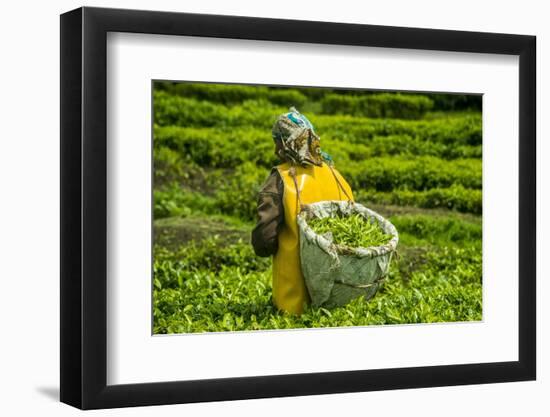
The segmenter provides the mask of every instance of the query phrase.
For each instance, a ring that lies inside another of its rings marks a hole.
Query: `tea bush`
[[[274,148],[269,131],[251,127],[238,127],[229,129],[215,128],[203,128],[168,126],[156,126],[154,130],[155,148],[161,157],[161,153],[167,149],[177,151],[178,155],[185,156],[202,166],[219,167],[234,167],[245,161],[253,161],[260,165],[267,167],[273,166],[278,162],[274,154]],[[361,140],[356,139],[352,141],[340,140],[330,134],[322,136],[321,144],[335,159],[336,163],[348,160],[361,160],[377,156],[392,156],[396,155],[419,156],[434,156],[443,159],[474,158],[478,160],[481,156],[481,145],[473,145],[447,144],[439,142],[433,142],[427,139],[405,135],[377,136]]]
[[[321,137],[327,135],[342,140],[359,143],[377,136],[400,135],[407,135],[413,138],[419,138],[433,142],[441,142],[447,144],[480,145],[482,131],[480,114],[468,114],[464,116],[444,118],[427,121],[421,120],[374,119],[344,115],[325,115],[312,113],[308,115]],[[159,126],[204,127],[233,128],[240,126],[261,128],[267,135],[271,132],[271,128],[278,115],[287,111],[288,107],[276,106],[267,101],[257,100],[248,100],[237,106],[226,106],[210,102],[170,95],[161,91],[154,94],[154,123]]]
[[[156,85],[156,91],[164,91],[170,94],[202,101],[209,101],[226,105],[239,104],[247,100],[265,100],[277,105],[301,107],[307,101],[307,97],[299,91],[294,89],[282,89],[257,86],[214,84],[158,82]]]
[[[435,188],[445,188],[455,185],[461,185],[465,188],[481,189],[481,161],[477,159],[463,159],[448,161],[433,157],[425,156],[419,156],[415,158],[399,157],[376,157],[361,161],[352,161],[336,165],[339,170],[355,189],[373,189],[379,191],[404,190],[414,190],[423,191]]]
[[[274,146],[272,142],[270,131],[251,128],[240,128],[227,130],[212,128],[186,128],[174,126],[154,127],[155,149],[171,149],[193,161],[200,166],[220,168],[234,168],[243,163],[251,161],[268,168],[274,166],[277,161],[274,152]]]
[[[438,93],[440,94],[427,94],[426,96],[430,98],[434,103],[434,109],[442,111],[450,111],[471,110],[480,112],[482,109],[482,99],[481,95],[446,94]]]
[[[379,324],[421,323],[481,320],[481,261],[480,240],[470,240],[481,236],[481,224],[457,218],[406,215],[391,217],[390,220],[404,229],[400,249],[401,255],[392,265],[390,276],[374,299],[368,302],[358,298],[346,306],[328,310],[321,308],[308,307],[303,315],[299,317],[279,312],[272,306],[270,263],[254,255],[251,246],[243,242],[237,242],[229,248],[215,238],[208,238],[200,242],[194,242],[174,252],[155,250],[154,313],[154,333],[168,333],[321,327]],[[414,247],[426,248],[413,255]],[[450,221],[454,233],[446,233]],[[464,226],[468,232],[459,232]],[[424,229],[432,229],[432,234]]]
[[[468,189],[458,185],[454,185],[448,188],[435,188],[423,191],[399,190],[395,190],[388,192],[378,192],[374,190],[360,190],[356,192],[356,199],[367,204],[372,203],[391,205],[414,206],[425,208],[442,208],[480,215],[482,214],[482,190]]]
[[[154,122],[159,125],[194,126],[222,126],[220,127],[247,125],[267,128],[269,132],[277,114],[289,110],[285,107],[278,107],[265,100],[247,100],[237,106],[228,106],[211,102],[171,95],[160,91],[154,93],[153,99],[154,111]]]
[[[369,119],[342,115],[329,116],[325,115],[311,115],[310,119],[321,136],[329,135],[333,138],[354,143],[363,143],[375,137],[397,135],[407,135],[412,138],[426,141],[446,144],[475,146],[481,144],[482,136],[481,116],[476,114],[468,114],[457,117],[440,118],[428,121],[424,120]]]
[[[252,220],[256,218],[256,192],[262,183],[258,176],[251,185],[251,191],[243,194],[240,182],[236,179],[225,182],[222,191],[208,195],[195,191],[186,190],[176,183],[154,190],[154,215],[157,219],[174,216],[184,216],[193,212],[198,212],[208,214],[228,214],[244,220]],[[354,195],[356,201],[368,206],[372,204],[411,206],[429,209],[440,208],[465,213],[482,214],[482,190],[474,190],[455,185],[448,188],[436,188],[425,191],[396,190],[389,192],[379,192],[372,190],[355,190]],[[244,209],[238,213],[231,203],[233,198],[240,200],[239,206]],[[252,200],[245,199],[253,195]]]
[[[346,114],[354,116],[359,116],[375,118],[387,118],[418,119],[424,116],[427,112],[433,108],[433,101],[425,96],[419,95],[414,95],[392,94],[388,93],[386,94],[378,94],[354,96],[352,95],[330,94],[325,95],[321,102],[322,112],[326,114]]]

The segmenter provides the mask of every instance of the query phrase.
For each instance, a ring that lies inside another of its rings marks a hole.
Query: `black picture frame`
[[[61,15],[61,255],[60,310],[61,330],[60,373],[61,401],[82,409],[89,409],[320,394],[532,380],[536,378],[536,113],[536,40],[534,36],[274,19],[83,7]],[[107,320],[106,249],[107,239],[106,40],[108,32],[122,32],[278,41],[515,55],[519,56],[519,302],[519,361],[505,362],[264,376],[117,385],[107,385]]]

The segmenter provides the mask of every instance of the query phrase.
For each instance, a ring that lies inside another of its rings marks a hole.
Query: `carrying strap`
[[[297,201],[298,205],[297,209],[297,213],[298,213],[302,212],[303,206],[300,195],[300,190],[298,186],[296,175],[296,170],[294,165],[293,163],[289,170],[289,174],[290,174],[293,180],[295,186],[297,197]]]
[[[298,207],[297,208],[297,213],[299,213],[304,209],[304,204],[302,203],[296,175],[296,169],[294,164],[292,164],[289,170],[289,173],[293,180],[296,190]],[[347,198],[350,204],[354,204],[353,199],[349,195],[339,180],[333,168],[329,163],[327,165],[331,171],[336,182],[339,187],[343,192]]]
[[[348,199],[351,205],[352,204],[354,203],[353,199],[349,196],[347,192],[339,180],[332,166],[328,164],[327,165],[331,171],[338,185],[341,189],[345,195]]]

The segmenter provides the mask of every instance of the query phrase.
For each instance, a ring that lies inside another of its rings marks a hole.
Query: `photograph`
[[[190,333],[470,322],[483,321],[482,232],[482,94],[333,88],[329,87],[237,84],[177,80],[152,80],[153,214],[152,335]]]

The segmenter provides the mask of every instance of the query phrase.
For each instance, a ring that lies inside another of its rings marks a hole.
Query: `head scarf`
[[[299,113],[294,107],[290,107],[289,112],[279,116],[273,127],[272,132],[273,139],[279,146],[278,156],[284,159],[300,165],[314,165],[321,166],[323,161],[323,153],[320,148],[320,138],[315,132],[313,126],[306,116]]]

